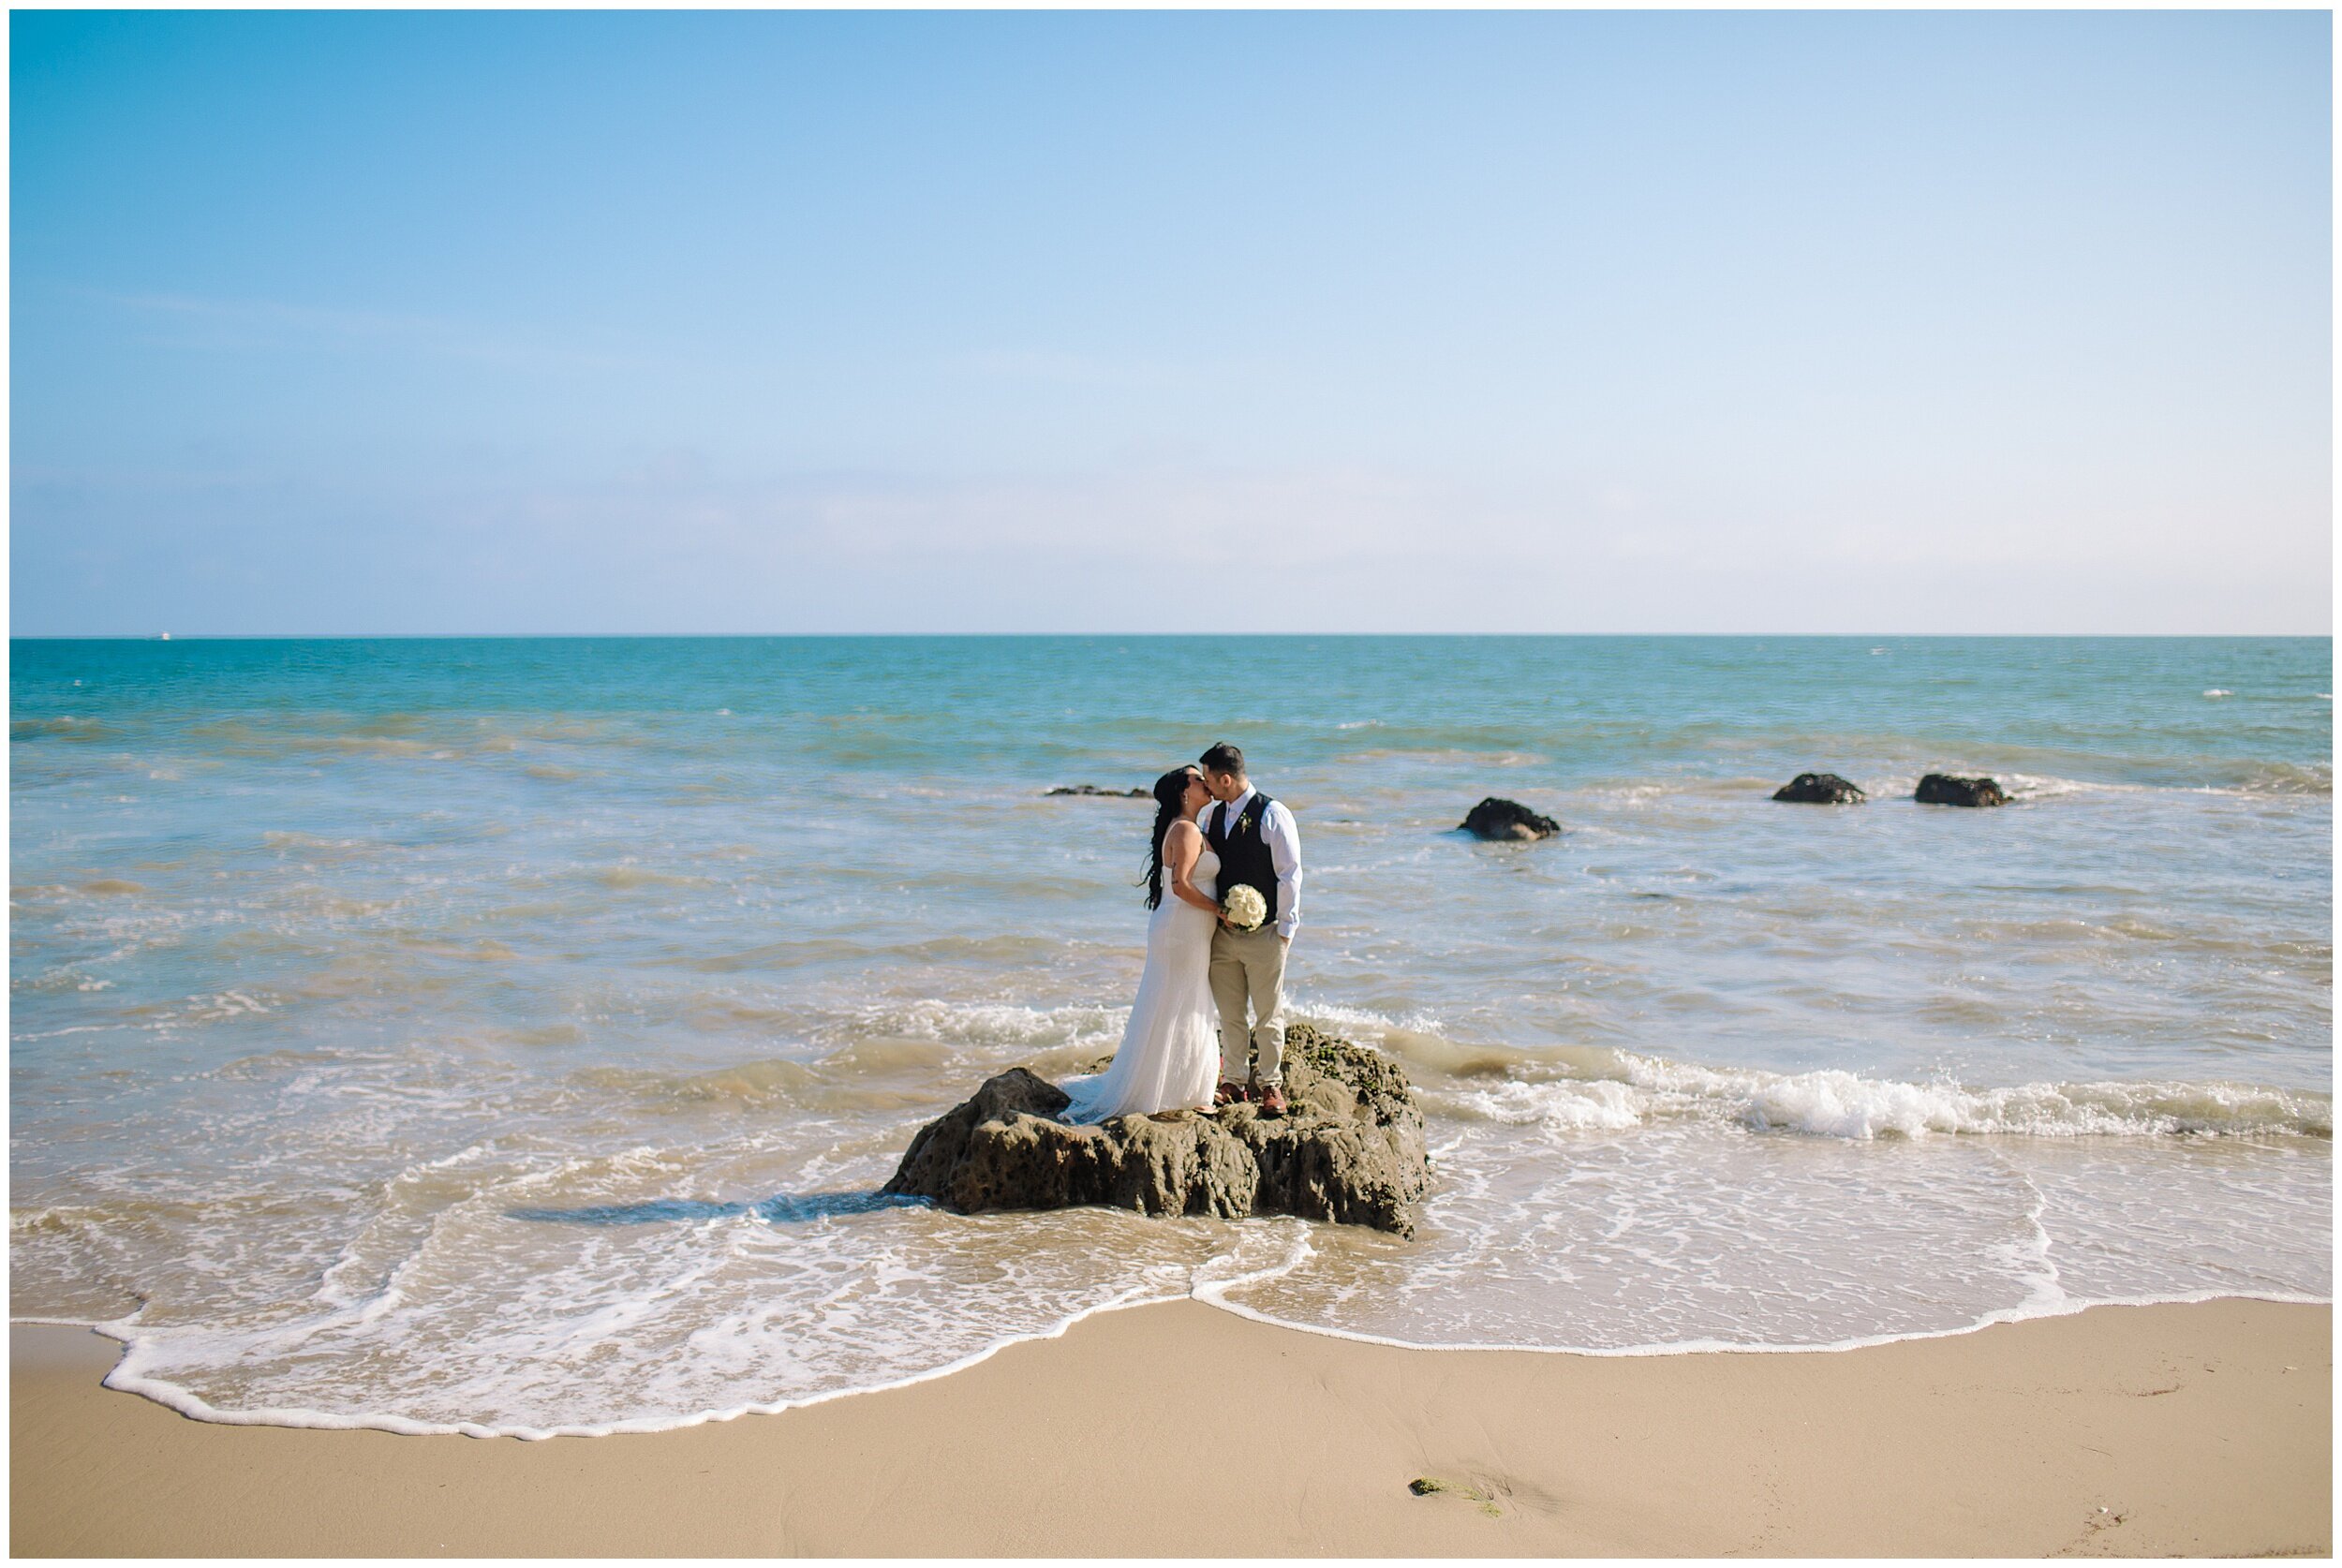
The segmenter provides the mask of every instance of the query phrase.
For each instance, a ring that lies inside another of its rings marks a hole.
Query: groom
[[[1281,1082],[1284,1034],[1282,982],[1287,954],[1297,922],[1297,895],[1302,878],[1297,824],[1289,808],[1253,789],[1240,748],[1225,742],[1213,745],[1199,760],[1208,791],[1216,803],[1201,814],[1205,836],[1221,859],[1217,888],[1223,901],[1237,885],[1249,885],[1261,895],[1268,914],[1252,933],[1236,933],[1223,919],[1213,935],[1208,975],[1220,1020],[1221,1078],[1213,1104],[1225,1105],[1252,1097],[1249,1077],[1264,1114],[1282,1117],[1287,1107]],[[1257,1072],[1248,1072],[1248,1057],[1257,1051]],[[1247,1026],[1247,999],[1255,1021]]]

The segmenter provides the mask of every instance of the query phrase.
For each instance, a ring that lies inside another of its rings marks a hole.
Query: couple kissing
[[[1223,1107],[1250,1099],[1266,1116],[1282,1116],[1283,970],[1297,920],[1301,869],[1297,829],[1292,810],[1252,786],[1241,749],[1223,741],[1206,749],[1198,762],[1165,773],[1152,788],[1157,807],[1145,887],[1149,916],[1146,964],[1120,1045],[1104,1073],[1069,1079],[1061,1086],[1073,1101],[1061,1114],[1068,1122],[1094,1123],[1123,1116]]]

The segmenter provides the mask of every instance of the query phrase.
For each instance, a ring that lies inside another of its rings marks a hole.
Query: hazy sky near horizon
[[[2331,20],[2323,13],[17,13],[11,14],[11,608],[15,633],[1138,631],[2331,632]]]

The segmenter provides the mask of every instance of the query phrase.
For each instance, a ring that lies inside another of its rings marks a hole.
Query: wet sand
[[[2115,1309],[1849,1352],[1612,1358],[1520,1353],[1407,1351],[1275,1328],[1188,1301],[1107,1313],[945,1378],[788,1412],[659,1433],[538,1442],[206,1425],[97,1384],[117,1347],[76,1328],[12,1326],[11,1551],[19,1555],[1437,1555],[1562,1554],[2331,1554],[2331,1308],[2228,1300]]]

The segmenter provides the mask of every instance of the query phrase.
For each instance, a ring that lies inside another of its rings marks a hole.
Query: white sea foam
[[[2055,776],[2007,771],[1994,776],[2008,791],[2014,801],[2046,801],[2079,795],[2140,793],[2148,791],[2149,786],[2111,780],[2085,780]]]
[[[148,1324],[143,1313],[89,1325],[126,1343],[125,1355],[105,1381],[205,1422],[531,1439],[659,1430],[779,1411],[951,1374],[1015,1343],[1056,1337],[1096,1313],[1189,1296],[1208,1300],[1288,1272],[1312,1256],[1307,1227],[1295,1220],[1218,1228],[1229,1242],[1183,1264],[1162,1260],[1160,1247],[1139,1246],[1088,1285],[1069,1275],[1034,1295],[1019,1288],[1033,1260],[1000,1258],[982,1293],[935,1294],[883,1317],[838,1309],[841,1295],[875,1288],[877,1294],[937,1284],[929,1269],[882,1247],[843,1269],[852,1251],[823,1261],[826,1300],[789,1299],[790,1277],[738,1265],[771,1249],[770,1233],[741,1216],[712,1250],[614,1294],[577,1300],[568,1280],[558,1309],[532,1290],[465,1336],[419,1355],[450,1304],[386,1291],[306,1319],[239,1327]],[[197,1385],[222,1372],[251,1371],[294,1354],[312,1358],[307,1384],[337,1398],[315,1404],[219,1399]],[[321,1348],[355,1339],[366,1345],[377,1402],[313,1360]],[[819,1327],[818,1339],[858,1345],[860,1367],[808,1355],[807,1330]],[[642,1413],[610,1412],[613,1370],[630,1386],[615,1397]],[[562,1368],[591,1363],[604,1375],[584,1383]],[[811,1238],[820,1252],[837,1252],[836,1233]],[[467,1402],[482,1413],[475,1419],[440,1413]]]
[[[1996,1134],[2066,1138],[2088,1136],[2261,1135],[2333,1136],[2332,1099],[2315,1091],[2216,1081],[2029,1083],[2000,1087],[1877,1078],[1835,1069],[1792,1073],[1714,1067],[1600,1047],[1477,1045],[1447,1039],[1436,1018],[1423,1013],[1395,1020],[1371,1011],[1312,1003],[1297,1006],[1296,1015],[1380,1044],[1423,1072],[1434,1113],[1567,1132],[1623,1129],[1668,1117],[1732,1120],[1755,1129],[1857,1140],[1943,1134]]]
[[[1834,1074],[1715,1070],[1610,1050],[1539,1051],[1447,1042],[1431,1019],[1304,1004],[1300,1013],[1405,1049],[1432,1115],[1438,1184],[1414,1243],[1287,1221],[1151,1221],[1100,1211],[963,1218],[879,1201],[870,1191],[900,1147],[897,1132],[840,1146],[837,1122],[763,1113],[721,1139],[629,1143],[586,1152],[505,1134],[461,1143],[398,1168],[377,1191],[370,1219],[316,1265],[306,1303],[272,1294],[232,1266],[216,1276],[231,1294],[202,1312],[143,1310],[103,1325],[129,1347],[110,1383],[207,1421],[533,1437],[649,1430],[781,1409],[941,1375],[1104,1310],[1180,1296],[1312,1331],[1400,1344],[1658,1354],[1708,1349],[1819,1350],[1951,1332],[2115,1298],[2288,1293],[2223,1260],[2142,1247],[2170,1205],[2287,1213],[2314,1202],[2327,1162],[2260,1144],[2146,1138],[2097,1142],[2145,1150],[2144,1179],[2112,1187],[2163,1190],[2164,1206],[2132,1217],[2063,1180],[2065,1166],[1934,1132],[2050,1132],[2053,1151],[2074,1132],[2176,1130],[2189,1117],[2325,1117],[2274,1091],[2110,1086],[1992,1092]],[[885,1039],[960,1040],[993,1062],[1096,1038],[1115,1011],[936,1004],[866,1013]],[[342,1130],[363,1126],[329,1061],[284,1062],[256,1080],[342,1108]],[[85,1246],[119,1221],[19,1214],[11,1239],[19,1256],[53,1240]],[[1891,1163],[1842,1163],[1883,1136],[1912,1151]],[[2294,1256],[2296,1238],[2263,1229],[2247,1256]],[[2236,1149],[2201,1171],[2151,1150]],[[406,1059],[385,1052],[348,1065],[378,1081]],[[2067,1251],[2117,1272],[2075,1279]],[[1551,1141],[1546,1158],[1522,1158],[1521,1134]],[[217,1244],[231,1246],[245,1219],[228,1212]]]
[[[2149,783],[2102,778],[2081,778],[2005,769],[1978,768],[1971,771],[1988,775],[2003,785],[2013,802],[2026,804],[2092,796],[2210,795],[2245,797],[2325,795],[2332,793],[2331,769],[2321,764],[2303,765],[2270,763],[2252,767],[2232,784]],[[1907,796],[1916,790],[1918,775],[1894,775],[1860,782],[1875,800]]]
[[[1596,1130],[1617,1131],[1638,1126],[1654,1109],[1650,1096],[1633,1085],[1612,1081],[1549,1081],[1534,1083],[1515,1080],[1432,1099],[1435,1109],[1506,1123],[1531,1125],[1564,1133]]]
[[[2019,1304],[1994,1309],[1949,1326],[1842,1337],[1825,1341],[1801,1342],[1714,1337],[1630,1344],[1562,1344],[1503,1340],[1473,1341],[1418,1339],[1371,1333],[1286,1318],[1225,1299],[1198,1295],[1208,1303],[1253,1321],[1327,1337],[1402,1349],[1464,1353],[1530,1353],[1597,1357],[1640,1358],[1715,1354],[1828,1354],[1909,1341],[1955,1338],[2004,1324],[2074,1315],[2097,1307],[2142,1307],[2244,1299],[2304,1305],[2332,1306],[2331,1295],[2286,1292],[2191,1291],[2093,1298],[2074,1297],[2046,1287]]]
[[[1936,1134],[1993,1134],[2052,1137],[2208,1135],[2332,1136],[2332,1100],[2312,1092],[2221,1083],[2036,1083],[1995,1088],[1877,1079],[1834,1069],[1792,1074],[1709,1068],[1628,1053],[1615,1054],[1623,1080],[1525,1079],[1439,1098],[1442,1109],[1497,1121],[1533,1123],[1558,1132],[1622,1128],[1662,1117],[1700,1117],[1736,1121],[1753,1129],[1860,1141]]]
[[[2043,1136],[2290,1133],[2330,1138],[2333,1110],[2329,1097],[2245,1085],[2163,1083],[2031,1084],[1985,1089],[1876,1079],[1834,1070],[1788,1074],[1707,1069],[1628,1056],[1632,1078],[1663,1093],[1684,1093],[1733,1105],[1751,1125],[1851,1139],[1949,1133],[1995,1133]]]

